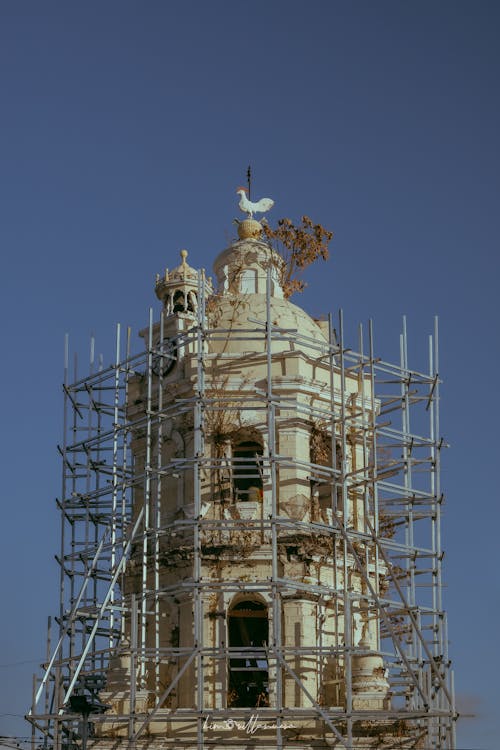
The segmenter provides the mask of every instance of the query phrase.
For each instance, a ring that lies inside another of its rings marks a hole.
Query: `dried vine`
[[[278,219],[277,229],[271,228],[267,223],[263,223],[263,234],[272,244],[284,262],[277,267],[285,297],[289,298],[293,293],[303,291],[306,285],[302,279],[296,278],[300,273],[319,258],[326,260],[330,257],[328,246],[333,237],[333,232],[327,230],[320,224],[314,224],[308,216],[302,216],[301,225],[295,226],[289,218]]]

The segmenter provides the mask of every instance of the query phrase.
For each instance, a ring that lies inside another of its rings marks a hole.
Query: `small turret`
[[[163,277],[157,274],[155,288],[156,295],[163,303],[166,315],[181,313],[185,314],[196,315],[198,307],[199,272],[187,264],[186,259],[188,255],[187,249],[180,250],[181,264],[172,270],[165,269]],[[206,285],[205,290],[207,294],[213,293],[210,279],[204,281]]]

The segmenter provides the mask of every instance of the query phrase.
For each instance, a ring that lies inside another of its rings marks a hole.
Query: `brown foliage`
[[[310,444],[310,454],[312,463],[328,466],[331,466],[332,448],[332,443],[331,436],[326,426],[326,422],[321,420],[311,423]]]
[[[279,268],[281,284],[286,298],[290,297],[293,293],[303,291],[306,285],[304,281],[296,277],[305,269],[320,257],[327,261],[329,257],[328,245],[333,236],[333,232],[328,231],[320,224],[314,224],[310,218],[302,215],[301,224],[296,227],[289,218],[279,218],[277,228],[273,229],[264,222],[263,227],[264,236],[272,243],[284,262]]]

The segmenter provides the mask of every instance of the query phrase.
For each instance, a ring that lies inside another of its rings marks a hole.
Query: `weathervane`
[[[246,213],[249,218],[253,218],[253,213],[263,213],[268,211],[274,206],[274,201],[269,198],[263,198],[256,202],[252,202],[249,200],[250,196],[251,182],[251,168],[249,164],[247,171],[247,175],[248,187],[238,187],[236,191],[240,196],[239,207],[242,212]]]

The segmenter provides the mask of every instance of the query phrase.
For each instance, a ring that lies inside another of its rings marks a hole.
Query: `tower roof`
[[[168,314],[174,312],[194,312],[196,305],[196,297],[198,290],[200,272],[196,269],[190,266],[187,262],[188,251],[184,249],[180,250],[181,262],[178,266],[171,270],[166,269],[162,278],[158,273],[156,277],[155,292],[158,298],[163,302]],[[211,283],[209,279],[204,281],[208,295],[212,292]],[[189,306],[187,300],[190,295],[193,301]],[[179,301],[175,302],[176,297]],[[182,295],[182,301],[179,299]]]
[[[271,313],[273,324],[286,330],[292,330],[312,339],[327,342],[326,329],[313,319],[300,307],[285,298],[281,284],[282,272],[285,261],[269,244],[260,238],[261,225],[253,219],[247,219],[239,224],[239,232],[240,239],[233,242],[217,256],[214,262],[214,268],[220,292],[217,304],[217,317],[218,325],[231,331],[252,327],[249,318],[266,319],[268,285],[270,280],[269,290]],[[227,351],[235,351],[241,347],[238,336],[230,333],[224,346]],[[276,343],[277,348],[285,350],[290,347],[288,341],[284,340],[282,344]],[[257,236],[250,234],[253,230],[257,235],[257,228],[260,228]],[[241,230],[242,225],[248,225]]]

